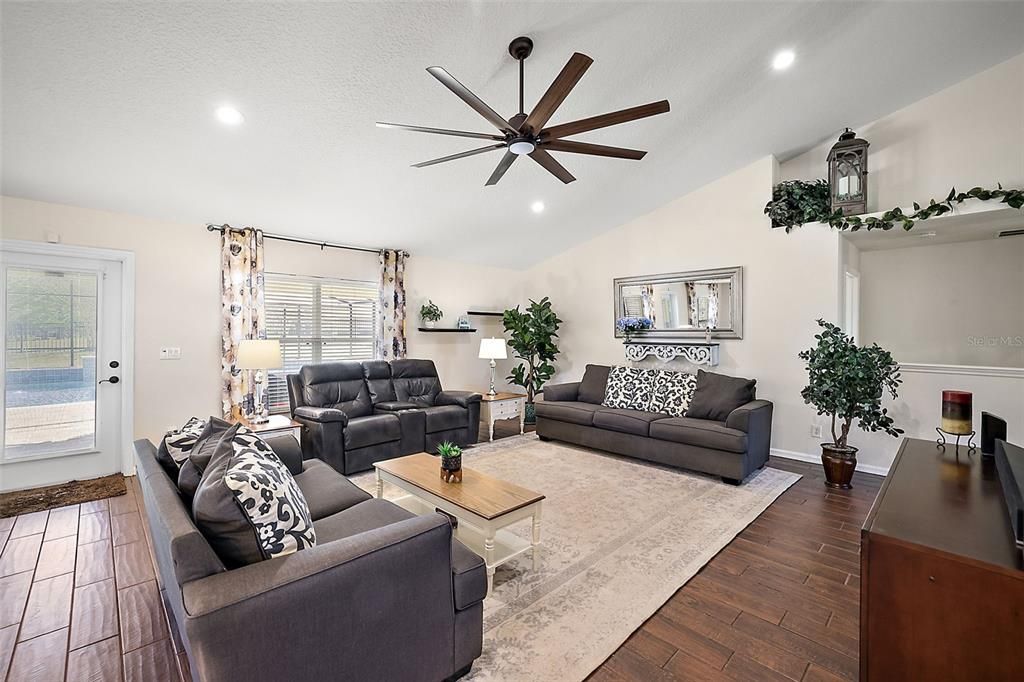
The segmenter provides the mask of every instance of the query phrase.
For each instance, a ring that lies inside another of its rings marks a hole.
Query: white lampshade
[[[507,359],[506,343],[504,338],[482,338],[480,344],[479,359]]]
[[[242,340],[239,345],[235,363],[236,368],[247,370],[274,369],[281,368],[283,364],[279,340],[254,340]]]

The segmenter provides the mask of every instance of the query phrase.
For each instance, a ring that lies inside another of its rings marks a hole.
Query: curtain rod
[[[328,248],[333,248],[379,254],[386,249],[353,246],[324,241],[320,241],[309,239],[294,237],[263,232],[263,238],[295,243],[319,246],[321,250]],[[217,232],[222,233],[226,230],[240,231],[240,228],[234,228],[226,224],[219,225],[213,224],[207,224],[206,229],[211,232]],[[407,257],[411,254],[404,250],[400,252]]]

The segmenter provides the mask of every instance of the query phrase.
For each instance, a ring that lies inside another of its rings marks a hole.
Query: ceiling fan
[[[499,133],[481,133],[379,122],[378,127],[389,128],[493,141],[487,146],[415,164],[412,167],[421,168],[504,148],[505,153],[486,183],[487,186],[495,185],[520,155],[527,155],[564,183],[573,182],[576,178],[547,152],[554,151],[638,160],[645,156],[645,151],[600,145],[562,139],[581,133],[668,112],[670,103],[665,100],[549,127],[545,126],[556,110],[579,81],[594,61],[582,53],[574,53],[528,116],[524,111],[523,94],[524,63],[533,50],[533,41],[527,37],[518,37],[509,44],[509,52],[519,63],[519,112],[507,120],[496,112],[443,68],[438,66],[430,66],[427,71],[494,126]]]

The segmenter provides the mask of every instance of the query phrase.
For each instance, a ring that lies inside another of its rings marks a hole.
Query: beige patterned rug
[[[466,681],[582,680],[595,669],[706,563],[800,477],[767,467],[738,488],[722,483],[718,479],[539,439],[532,433],[481,445],[465,451],[464,465],[545,494],[542,523],[542,547],[538,570],[534,571],[529,553],[496,569],[493,595],[485,601],[483,652]],[[375,488],[374,473],[368,472],[351,479],[371,493]],[[528,519],[509,528],[527,540],[531,535],[531,524]],[[384,496],[394,498],[403,492],[387,485]]]

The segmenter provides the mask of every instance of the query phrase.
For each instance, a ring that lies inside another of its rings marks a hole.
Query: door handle
[[[119,377],[115,375],[107,379],[100,380],[97,384],[107,383],[116,384],[120,381]]]

